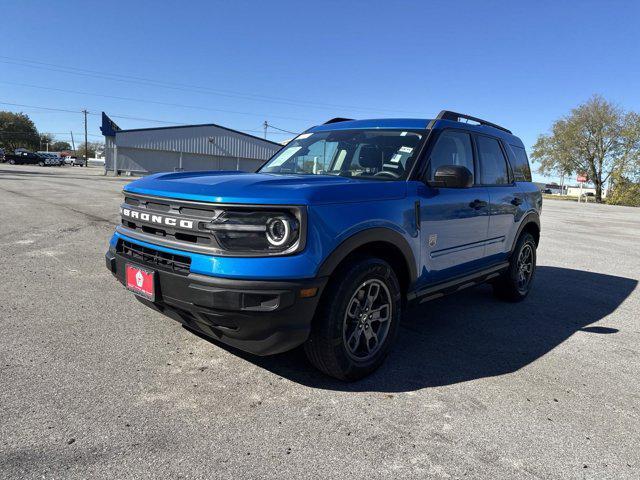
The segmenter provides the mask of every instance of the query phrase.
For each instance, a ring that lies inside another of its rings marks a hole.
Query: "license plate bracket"
[[[127,263],[125,269],[126,275],[126,287],[135,294],[148,300],[153,301],[155,300],[155,272],[151,270],[133,264]]]

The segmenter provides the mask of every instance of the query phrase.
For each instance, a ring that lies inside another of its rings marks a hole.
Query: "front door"
[[[417,189],[417,197],[420,203],[420,223],[422,270],[419,282],[421,286],[439,282],[461,275],[481,266],[484,257],[489,223],[489,195],[487,187],[476,184],[475,177],[476,172],[472,142],[469,133],[456,130],[444,130],[440,135],[429,156],[430,165],[425,180]],[[434,171],[441,165],[461,165],[467,167],[474,175],[474,185],[469,188],[453,188],[431,187],[427,183],[433,180]]]

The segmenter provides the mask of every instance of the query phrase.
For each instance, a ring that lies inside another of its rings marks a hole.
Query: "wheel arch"
[[[394,268],[402,289],[405,294],[417,277],[417,267],[413,251],[407,240],[400,233],[384,227],[367,229],[357,233],[345,240],[324,260],[319,269],[318,276],[330,276],[335,272],[346,262],[355,255],[364,255],[369,254],[384,259]]]
[[[514,238],[510,253],[512,253],[521,235],[525,232],[530,233],[534,238],[537,247],[539,245],[540,237],[540,220],[538,212],[530,212],[525,215],[521,222],[519,227],[517,233]]]

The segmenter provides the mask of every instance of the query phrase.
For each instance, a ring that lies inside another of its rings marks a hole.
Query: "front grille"
[[[122,255],[132,260],[152,267],[184,274],[188,274],[190,270],[191,259],[187,256],[177,255],[156,250],[151,248],[140,246],[124,240],[120,240],[117,245],[116,251]]]
[[[160,237],[169,241],[215,249],[219,248],[214,236],[202,226],[209,223],[221,213],[220,208],[212,205],[174,199],[164,199],[139,195],[125,194],[125,202],[122,206],[121,222],[124,227],[137,233],[156,237]],[[162,219],[171,219],[173,223],[167,223]],[[130,212],[129,216],[124,214]]]

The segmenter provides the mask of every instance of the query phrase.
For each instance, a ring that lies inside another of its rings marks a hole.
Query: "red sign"
[[[588,178],[586,174],[579,174],[577,177],[577,181],[581,183],[587,182],[588,180]]]
[[[126,264],[126,285],[128,289],[141,296],[149,300],[153,301],[155,297],[154,282],[154,272],[146,270],[130,264]]]

